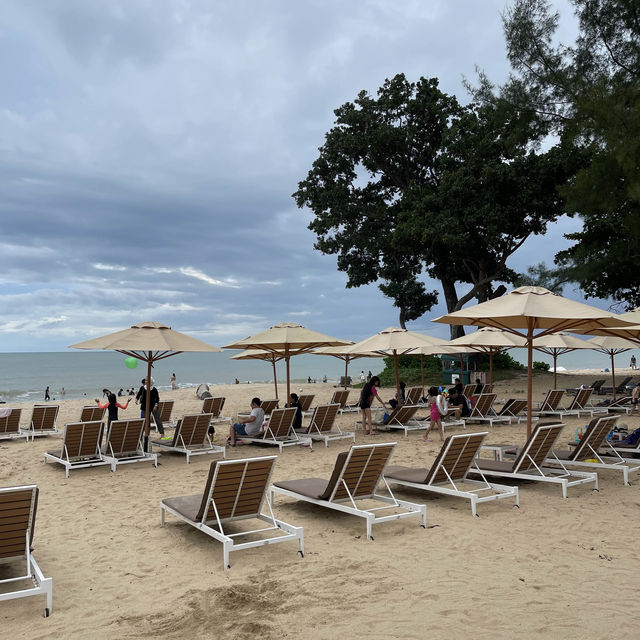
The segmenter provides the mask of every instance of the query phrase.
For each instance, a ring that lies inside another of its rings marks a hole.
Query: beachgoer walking
[[[440,433],[442,441],[444,438],[444,432],[441,421],[440,412],[438,408],[438,403],[439,391],[437,387],[433,386],[428,389],[428,401],[430,409],[430,423],[424,435],[424,441],[430,441],[429,436],[431,429],[435,427]]]
[[[173,390],[177,390],[178,388],[178,386],[176,380],[176,376],[175,372],[173,373],[172,373],[170,378],[171,388]]]
[[[130,399],[127,399],[126,403],[123,405],[117,402],[117,397],[107,388],[103,389],[103,395],[108,399],[104,404],[100,404],[99,398],[94,399],[98,405],[98,408],[103,409],[107,408],[108,411],[107,424],[108,429],[113,421],[118,420],[118,408],[125,410],[129,406]]]
[[[362,389],[359,402],[359,406],[362,412],[362,420],[363,430],[365,435],[376,435],[373,431],[371,408],[372,402],[376,397],[386,410],[386,405],[379,395],[376,387],[380,385],[380,379],[376,376],[372,376]]]
[[[45,390],[44,396],[44,400],[47,401],[51,400],[50,399],[50,389],[48,385]]]
[[[251,414],[246,418],[240,419],[230,427],[229,437],[226,443],[230,446],[235,446],[237,436],[253,436],[258,434],[262,428],[265,416],[264,411],[261,407],[261,400],[255,396],[251,401]]]
[[[638,369],[637,368],[636,359],[635,355],[632,355],[630,361],[630,368],[634,370]]]
[[[162,437],[164,434],[164,429],[162,420],[158,410],[159,394],[154,384],[154,379],[151,377],[150,408],[150,412],[154,419],[157,429]],[[146,378],[142,378],[142,385],[137,392],[135,400],[137,405],[139,403],[141,408],[140,417],[145,418],[146,400],[146,394],[147,390],[146,385]]]
[[[65,398],[66,392],[65,387],[62,387],[60,391],[60,394],[63,399]]]
[[[363,384],[366,380],[366,377],[364,371],[362,370],[360,374],[360,380]]]

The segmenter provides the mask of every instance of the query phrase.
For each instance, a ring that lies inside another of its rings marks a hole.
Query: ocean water
[[[9,353],[0,354],[0,394],[6,402],[32,402],[44,399],[44,391],[49,385],[51,399],[60,399],[60,388],[65,387],[67,399],[101,397],[103,387],[116,392],[121,388],[139,387],[141,379],[146,375],[146,363],[140,362],[135,370],[125,367],[125,355],[109,351],[79,352]],[[219,353],[183,353],[160,361],[153,366],[152,375],[159,391],[170,389],[170,375],[175,372],[179,388],[195,387],[203,382],[211,385],[233,383],[236,377],[242,382],[273,382],[272,364],[258,360],[231,360],[236,350]],[[344,362],[334,357],[305,354],[291,358],[290,368],[292,380],[297,383],[306,382],[308,377],[320,381],[325,374],[330,382],[336,382],[344,373]],[[367,362],[365,370],[380,371],[383,366],[382,359],[367,359],[350,364],[349,374],[356,377],[363,367],[358,364]],[[279,384],[285,381],[285,363],[278,363],[276,367]]]

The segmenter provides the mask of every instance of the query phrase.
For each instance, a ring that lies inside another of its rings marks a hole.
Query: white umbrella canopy
[[[332,356],[345,361],[344,389],[347,389],[348,371],[349,363],[353,360],[365,357],[380,357],[380,354],[376,353],[350,353],[349,348],[355,344],[352,340],[348,345],[331,347],[321,347],[310,353],[318,355]]]
[[[615,359],[615,355],[639,347],[635,342],[627,339],[615,336],[597,336],[586,341],[594,349],[610,356],[611,362],[612,384],[612,389],[614,400],[616,399]]]
[[[528,374],[527,397],[528,403],[527,426],[527,435],[531,435],[532,413],[532,357],[534,337],[540,337],[560,331],[571,331],[590,332],[609,327],[619,327],[632,324],[619,316],[585,304],[554,294],[545,288],[527,286],[515,289],[503,296],[436,318],[435,322],[459,325],[489,326],[501,329],[525,338],[528,355]]]
[[[554,384],[554,389],[557,388],[557,360],[558,356],[578,349],[593,349],[593,346],[587,341],[563,332],[556,333],[534,338],[533,345],[534,349],[553,357]]]
[[[147,389],[151,390],[151,369],[154,362],[185,352],[221,352],[219,348],[177,331],[166,325],[152,321],[143,321],[127,329],[72,345],[69,348],[93,350],[94,349],[113,350],[147,363]],[[148,441],[150,421],[149,411],[151,394],[147,392],[145,411],[145,437]]]
[[[350,342],[316,332],[296,323],[284,322],[273,326],[262,332],[223,346],[222,349],[254,349],[281,353],[286,363],[287,391],[287,399],[290,393],[290,356],[309,352],[318,347],[348,345]]]

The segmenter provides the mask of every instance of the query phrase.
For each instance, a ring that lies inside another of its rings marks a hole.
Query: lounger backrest
[[[424,484],[435,484],[453,481],[453,482],[465,480],[468,470],[488,432],[470,434],[457,434],[447,437],[436,459],[427,474]]]
[[[587,404],[588,403],[593,392],[593,388],[586,388],[584,389],[578,389],[578,390],[572,402],[569,407],[569,410],[584,409]]]
[[[510,416],[514,415],[512,412],[512,407],[516,400],[510,397],[505,403],[501,409],[497,413],[498,416],[503,416],[507,415]]]
[[[339,404],[339,407],[342,408],[345,406],[349,395],[349,390],[340,390],[338,391],[334,391],[333,395],[331,399],[330,404],[334,404],[335,403]]]
[[[627,396],[620,398],[612,402],[607,406],[611,407],[617,407],[626,405],[630,403],[632,398],[631,396]]]
[[[226,397],[210,397],[204,399],[202,413],[208,413],[212,414],[213,418],[217,417],[221,414],[225,401]]]
[[[471,418],[476,417],[486,417],[490,410],[498,394],[492,393],[482,394],[477,395],[476,402],[470,415]]]
[[[556,411],[562,398],[564,394],[564,390],[557,390],[549,390],[545,399],[541,406],[540,411]]]
[[[395,447],[395,443],[383,443],[385,444],[352,446],[349,452],[344,452],[339,455],[330,480],[325,491],[319,498],[326,500],[341,500],[349,496],[362,498],[373,494],[388,461]]]
[[[406,390],[406,394],[405,396],[406,400],[406,404],[410,405],[414,405],[421,401],[423,389],[422,387],[411,387]]]
[[[261,407],[266,415],[270,415],[278,406],[279,402],[277,399],[268,399],[270,400],[265,400],[261,402]]]
[[[308,395],[299,395],[299,404],[303,412],[309,410],[314,399],[315,395],[312,394]]]
[[[10,487],[0,488],[0,559],[17,558],[24,557],[28,551],[27,546],[32,544],[34,532],[38,498],[38,488],[34,486],[23,486],[21,487]]]
[[[467,400],[471,400],[470,399],[474,394],[476,385],[474,384],[466,384],[463,389],[463,394]]]
[[[573,450],[572,460],[581,461],[594,456],[594,451],[597,451],[604,443],[606,438],[618,419],[618,415],[608,416],[596,417],[591,420],[577,447]]]
[[[101,409],[96,405],[90,405],[88,406],[83,406],[81,412],[79,422],[90,422],[98,420],[103,421],[105,409]]]
[[[35,405],[33,409],[31,421],[31,430],[54,430],[59,407],[58,405]]]
[[[158,409],[160,417],[163,422],[171,422],[171,414],[173,409],[174,403],[173,399],[168,401],[158,401]]]
[[[15,433],[19,433],[19,425],[21,414],[21,409],[15,409],[11,409],[10,415],[0,418],[0,434]]]
[[[605,379],[595,380],[594,382],[591,386],[591,387],[594,391],[598,391],[603,385],[605,383]]]
[[[186,415],[178,422],[172,443],[172,446],[179,446],[183,444],[187,447],[192,446],[200,446],[206,443],[208,435],[208,429],[213,415],[201,413],[202,414],[194,414]]]
[[[522,414],[527,408],[527,400],[513,400],[513,401],[508,409],[509,415],[516,416]]]
[[[217,461],[211,463],[201,505],[195,520],[207,522],[216,521],[216,510],[221,521],[235,518],[256,516],[260,513],[266,488],[269,483],[276,456],[249,459]]]
[[[297,407],[288,407],[290,408],[274,409],[271,414],[268,425],[268,434],[276,438],[286,438],[289,434],[297,411]]]
[[[413,418],[419,407],[415,405],[405,405],[395,408],[389,416],[388,419],[383,422],[386,425],[404,425]]]
[[[565,425],[561,423],[539,423],[529,439],[525,444],[520,453],[514,461],[512,469],[513,472],[519,472],[526,471],[537,466],[542,467],[544,462]]]
[[[315,408],[311,421],[311,426],[310,431],[316,430],[318,432],[322,433],[331,432],[337,416],[340,405],[336,403],[325,405],[320,405]]]
[[[131,420],[121,420],[113,421],[110,426],[107,444],[107,452],[117,457],[135,454],[139,451],[144,427],[144,419],[133,419]]]
[[[102,436],[103,425],[101,421],[94,421],[90,422],[68,423],[65,426],[63,443],[64,455],[70,460],[98,457],[100,454],[100,443]]]
[[[616,391],[620,393],[622,393],[625,389],[628,383],[632,380],[632,376],[628,376],[616,387]]]

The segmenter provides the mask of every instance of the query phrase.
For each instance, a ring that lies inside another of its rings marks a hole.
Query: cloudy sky
[[[310,213],[297,209],[291,196],[309,169],[334,118],[333,110],[365,89],[373,93],[385,79],[403,71],[409,79],[438,76],[442,89],[468,101],[461,78],[474,78],[476,64],[498,83],[508,74],[500,16],[505,0],[237,0],[4,0],[0,23],[0,217],[3,226],[0,241],[0,351],[61,350],[71,343],[152,318],[220,345],[287,319],[338,337],[360,339],[397,322],[397,311],[375,286],[345,290],[345,275],[336,271],[334,258],[313,250],[314,235],[307,229]],[[530,239],[509,264],[520,271],[566,245],[561,235],[576,224],[564,219],[544,239]],[[444,337],[448,329],[427,322],[444,311],[440,305],[411,327]],[[553,3],[570,19],[565,0]],[[570,20],[562,28],[571,34]]]

